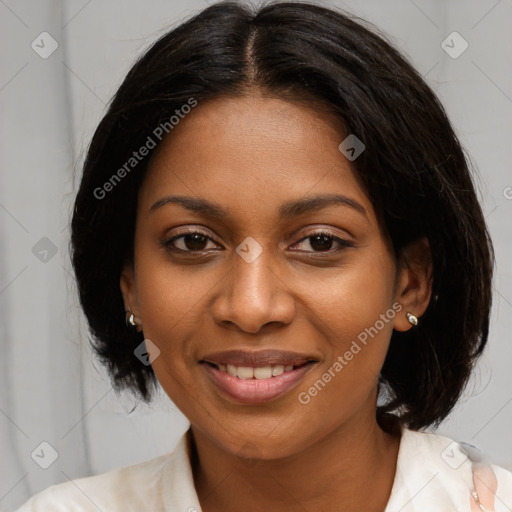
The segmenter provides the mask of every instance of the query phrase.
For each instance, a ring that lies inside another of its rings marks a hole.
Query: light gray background
[[[151,407],[141,406],[130,415],[133,399],[116,397],[102,368],[91,356],[67,255],[70,207],[78,184],[85,148],[110,99],[137,56],[160,34],[212,2],[199,1],[71,0],[0,0],[0,127],[0,342],[2,347],[0,362],[0,510],[13,510],[34,493],[54,483],[98,473],[148,459],[171,450],[189,424],[164,394]],[[512,470],[512,345],[509,338],[512,330],[512,148],[512,32],[512,4],[510,0],[433,1],[419,0],[356,0],[343,2],[325,1],[324,5],[338,5],[378,25],[407,54],[443,102],[460,138],[479,168],[478,186],[496,250],[497,268],[490,342],[461,403],[438,432],[482,448],[494,462]],[[459,32],[470,46],[457,60],[449,57],[440,44],[453,30]],[[30,454],[45,440],[60,453],[56,461],[46,470],[38,466]],[[50,33],[60,46],[48,59],[41,58],[30,46],[43,31]],[[48,237],[58,250],[53,257],[50,246],[32,250],[42,237]]]

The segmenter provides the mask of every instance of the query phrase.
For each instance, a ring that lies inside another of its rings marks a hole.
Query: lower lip
[[[242,379],[232,376],[227,373],[216,368],[207,363],[201,363],[211,380],[216,384],[218,388],[232,399],[238,402],[254,404],[266,402],[277,398],[285,394],[295,387],[312,367],[315,363],[311,362],[275,377],[271,377],[267,379]]]

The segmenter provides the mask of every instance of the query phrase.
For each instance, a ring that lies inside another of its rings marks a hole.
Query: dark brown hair
[[[121,180],[111,180],[156,129],[192,98],[199,102],[221,96],[241,96],[255,89],[288,100],[309,98],[327,106],[367,148],[352,164],[389,235],[398,262],[406,244],[426,235],[431,247],[433,266],[433,297],[419,325],[406,333],[394,332],[380,378],[381,391],[386,391],[387,401],[376,410],[380,422],[393,413],[412,429],[438,425],[454,407],[466,384],[476,359],[481,353],[488,339],[493,263],[492,245],[472,181],[468,160],[436,95],[402,55],[377,30],[364,21],[333,9],[300,2],[267,3],[257,8],[231,1],[212,5],[157,40],[133,66],[111,102],[92,139],[86,158],[72,220],[72,257],[81,303],[91,329],[93,349],[108,367],[115,389],[130,388],[148,402],[157,382],[151,366],[145,366],[134,355],[134,350],[143,340],[143,335],[126,326],[119,278],[124,262],[132,257],[137,198],[150,155],[125,172]],[[108,193],[97,193],[109,182]]]

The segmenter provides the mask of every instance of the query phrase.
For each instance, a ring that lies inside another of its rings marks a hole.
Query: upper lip
[[[222,364],[228,364],[236,366],[255,367],[260,367],[274,365],[281,365],[285,366],[290,365],[297,366],[312,361],[316,361],[315,359],[306,355],[293,352],[270,349],[256,351],[238,350],[229,350],[212,353],[202,358],[201,362],[209,362],[217,365]]]

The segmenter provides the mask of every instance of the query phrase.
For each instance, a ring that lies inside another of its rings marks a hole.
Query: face
[[[410,274],[398,270],[371,203],[359,184],[351,165],[338,148],[346,136],[339,125],[313,109],[277,99],[254,96],[213,100],[200,104],[174,128],[153,156],[139,194],[135,239],[134,265],[124,270],[120,281],[125,303],[141,320],[144,336],[154,344],[152,366],[163,388],[192,424],[222,448],[235,454],[252,445],[262,459],[290,455],[342,428],[360,428],[375,416],[378,376],[384,361],[393,329],[406,330],[404,302]]]

